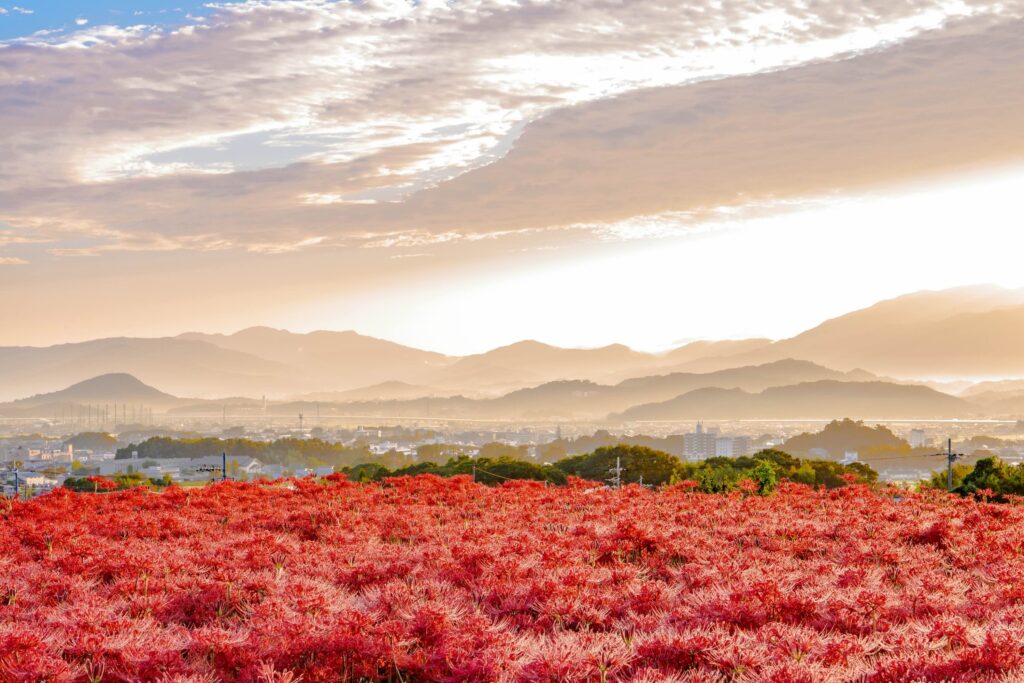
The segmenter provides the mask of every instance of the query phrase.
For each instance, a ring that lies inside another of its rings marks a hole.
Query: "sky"
[[[347,329],[448,353],[470,353],[528,338],[571,347],[618,343],[655,351],[697,339],[789,336],[836,315],[906,292],[981,283],[1024,288],[1021,188],[1024,184],[1024,69],[1024,0],[760,0],[700,0],[684,4],[643,0],[268,0],[212,3],[0,1],[0,345],[45,345],[98,337],[171,335],[190,330],[229,332],[259,323],[296,330]]]

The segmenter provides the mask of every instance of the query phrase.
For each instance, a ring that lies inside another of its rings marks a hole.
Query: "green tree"
[[[732,467],[710,464],[705,461],[694,473],[693,479],[698,482],[698,490],[704,493],[724,493],[735,490],[737,484],[743,477],[743,471]]]
[[[933,472],[930,478],[920,485],[924,488],[930,488],[944,491],[947,490],[948,480],[948,473],[946,468]],[[973,466],[965,464],[954,464],[953,469],[953,488],[956,489],[962,485],[965,477],[972,472]]]
[[[490,484],[499,484],[504,481],[511,480],[526,480],[545,481],[559,485],[566,483],[567,477],[563,471],[551,466],[509,458],[500,458],[495,460],[483,459],[477,459],[474,463],[476,467],[476,480],[481,483]]]
[[[989,489],[998,494],[1005,493],[1007,474],[1005,466],[997,457],[987,457],[977,461],[972,471],[964,477],[963,482],[956,490],[965,494],[973,494],[982,489]]]
[[[765,496],[774,493],[777,485],[778,477],[774,467],[768,460],[761,460],[753,469],[752,474],[752,479],[757,483],[759,495]]]
[[[567,457],[567,449],[564,441],[560,440],[541,445],[538,450],[539,459],[543,462],[548,463],[554,463]]]
[[[795,482],[814,487],[816,483],[816,473],[813,467],[808,462],[804,462],[789,475],[789,479]]]
[[[556,463],[555,467],[570,475],[597,481],[606,481],[618,458],[624,471],[622,476],[625,483],[642,483],[652,485],[668,484],[681,462],[673,455],[647,447],[620,444],[615,446],[598,448],[594,452],[566,458]]]

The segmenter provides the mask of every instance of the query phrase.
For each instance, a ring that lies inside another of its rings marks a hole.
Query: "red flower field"
[[[771,497],[697,494],[680,485],[664,490],[594,490],[582,481],[561,489],[521,482],[490,489],[460,478],[419,477],[363,486],[342,481],[212,485],[203,489],[86,494],[62,491],[4,507],[0,524],[0,679],[67,681],[637,681],[858,681],[1021,680],[1024,674],[1024,509],[933,494],[895,497],[856,486],[827,492],[787,484]]]

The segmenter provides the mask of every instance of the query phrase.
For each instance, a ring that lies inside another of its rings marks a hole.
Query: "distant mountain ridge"
[[[716,373],[637,378],[612,386],[577,380],[553,382],[486,400],[462,397],[334,402],[315,402],[316,414],[387,418],[536,419],[576,419],[617,423],[706,419],[819,419],[837,415],[880,418],[891,417],[949,418],[976,415],[979,406],[923,386],[877,381],[854,381],[847,375],[805,362],[789,361]],[[66,409],[77,415],[84,405],[96,410],[116,404],[157,408],[171,415],[218,415],[229,406],[234,414],[260,415],[268,406],[249,398],[206,400],[178,398],[144,384],[128,374],[110,374],[88,380],[62,390],[0,405],[0,415],[10,417],[48,417]],[[271,402],[268,409],[283,414],[312,413],[314,401]],[[820,379],[792,384],[770,385],[800,376],[793,368],[801,370],[804,376],[834,376],[840,379]],[[608,414],[608,406],[627,406],[623,412]],[[769,385],[757,392],[736,387],[737,382],[748,388]],[[645,399],[669,396],[674,398],[643,403]]]
[[[303,375],[312,375],[322,382],[333,382],[347,389],[366,385],[426,376],[433,370],[451,365],[456,359],[437,353],[418,349],[348,331],[318,331],[302,334],[266,327],[253,327],[228,335],[192,333],[183,334],[178,338],[203,342],[228,350],[264,359],[289,367]]]
[[[163,392],[140,381],[132,375],[125,373],[109,373],[80,382],[60,391],[37,395],[13,402],[24,406],[56,402],[76,402],[81,403],[108,402],[142,403],[150,405],[179,403],[181,399]]]
[[[133,411],[140,406],[162,410],[167,410],[183,404],[183,400],[147,385],[128,373],[110,373],[85,380],[59,391],[36,395],[0,405],[0,416],[50,416],[66,410],[71,414],[85,406],[97,411],[97,417],[102,409],[112,414],[119,408],[126,409],[129,405]]]
[[[859,419],[908,418],[959,418],[977,413],[977,407],[962,399],[944,394],[920,385],[903,385],[884,382],[839,382],[832,379],[793,385],[773,387],[757,393],[751,393],[738,389],[709,388],[696,390],[664,402],[636,406],[608,419],[619,422],[691,420],[700,419],[831,419],[838,415]]]
[[[177,395],[214,396],[227,394],[262,395],[271,386],[280,391],[293,391],[299,389],[291,369],[284,365],[258,357],[195,340],[168,338],[109,338],[45,347],[0,347],[0,400],[9,400],[63,389],[75,383],[109,373],[128,373],[148,384],[158,386]]]
[[[398,381],[389,381],[346,391],[332,392],[316,392],[295,397],[295,400],[321,402],[387,401],[396,400],[404,400],[445,395],[436,389],[422,385],[416,385]]]
[[[438,417],[488,419],[526,419],[602,420],[610,414],[643,403],[666,400],[696,389],[712,387],[735,388],[758,391],[769,387],[823,379],[842,381],[860,380],[872,377],[863,373],[841,373],[804,361],[786,360],[760,366],[738,368],[706,374],[684,373],[648,376],[626,380],[615,385],[606,385],[587,380],[559,380],[509,392],[495,398],[446,397],[417,397],[409,399],[379,400],[352,400],[336,403],[331,407],[346,414],[385,417]],[[308,411],[310,407],[307,401],[287,404],[292,412]]]
[[[693,368],[702,370],[768,362],[784,358],[800,358],[841,370],[863,368],[874,373],[907,378],[947,377],[1018,376],[1024,374],[1024,290],[1009,290],[992,286],[972,286],[939,291],[923,291],[887,300],[827,321],[794,337],[734,355],[695,361]]]
[[[111,373],[127,373],[175,395],[205,398],[232,395],[277,399],[320,394],[351,400],[410,400],[418,390],[400,387],[423,387],[424,396],[502,397],[520,389],[535,389],[547,383],[584,381],[610,387],[629,379],[633,383],[614,390],[596,389],[598,395],[623,396],[646,377],[705,373],[760,366],[795,359],[830,369],[840,376],[793,377],[788,382],[830,379],[993,377],[1024,376],[1024,291],[984,286],[905,295],[835,318],[791,338],[774,342],[763,339],[692,342],[662,354],[643,353],[618,344],[592,349],[566,349],[534,341],[518,342],[483,353],[459,357],[418,349],[348,331],[300,334],[259,326],[227,335],[192,332],[162,339],[113,338],[47,347],[0,347],[0,401],[49,392],[96,376]],[[345,393],[378,386],[392,389],[344,397]],[[620,398],[608,398],[610,410],[625,410]],[[1008,410],[1019,402],[1017,395],[1003,395]],[[674,380],[652,380],[645,391]],[[766,386],[742,385],[750,392]]]

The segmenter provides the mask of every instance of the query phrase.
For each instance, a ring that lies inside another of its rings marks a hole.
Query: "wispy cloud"
[[[702,2],[504,0],[335,2],[326,0],[254,0],[210,5],[211,15],[175,29],[89,25],[66,35],[30,37],[0,47],[0,205],[22,232],[55,241],[51,254],[65,256],[125,251],[222,250],[277,253],[328,245],[413,247],[596,225],[595,236],[618,239],[658,236],[720,207],[827,190],[880,173],[917,171],[893,166],[890,151],[915,152],[933,144],[921,162],[969,163],[990,151],[978,142],[986,130],[950,131],[960,122],[935,116],[927,129],[916,119],[952,81],[974,90],[972,99],[945,103],[982,126],[1008,125],[1021,91],[1014,77],[1024,2],[975,0],[839,0],[811,7],[798,0]],[[852,106],[869,119],[855,124],[844,111]],[[648,216],[678,217],[677,226]]]

